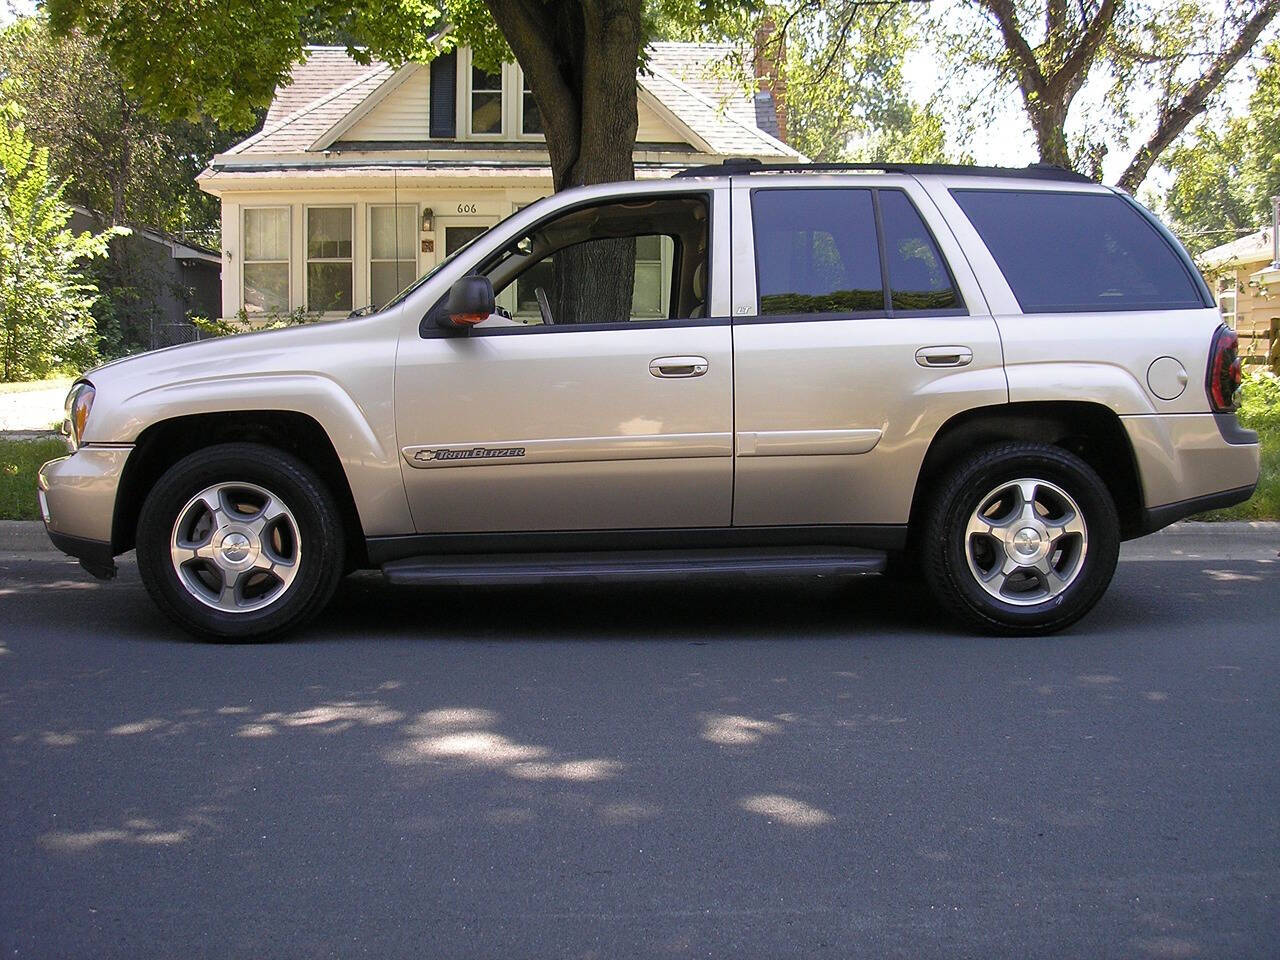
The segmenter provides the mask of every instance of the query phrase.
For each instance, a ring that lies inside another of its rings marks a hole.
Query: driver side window
[[[502,314],[485,321],[478,329],[517,325],[580,326],[693,318],[706,316],[708,249],[708,205],[704,196],[643,197],[576,208],[543,222],[480,268],[492,280]]]

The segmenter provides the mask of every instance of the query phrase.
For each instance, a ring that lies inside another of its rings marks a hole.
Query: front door
[[[468,243],[488,230],[490,226],[471,224],[454,224],[444,223],[444,256],[449,256]]]
[[[732,497],[732,347],[728,316],[728,255],[720,275],[710,270],[710,214],[727,217],[727,203],[712,204],[712,190],[668,196],[649,189],[653,203],[604,203],[549,217],[526,237],[516,238],[495,261],[473,266],[491,277],[500,302],[533,303],[531,310],[493,317],[464,336],[429,329],[426,336],[408,335],[400,346],[395,381],[395,411],[402,466],[416,529],[428,533],[723,527],[730,525]],[[592,259],[597,241],[616,253],[621,243],[635,261],[624,272],[633,294],[615,317],[619,297],[578,281],[560,290],[567,264],[606,264],[596,279],[616,293],[619,275],[607,268],[611,252]],[[718,316],[709,316],[708,278],[724,305]]]

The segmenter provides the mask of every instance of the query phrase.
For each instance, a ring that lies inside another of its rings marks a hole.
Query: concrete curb
[[[1201,537],[1208,544],[1231,544],[1254,547],[1271,544],[1280,550],[1280,522],[1182,522],[1129,544],[1155,547],[1164,541],[1190,537]],[[21,521],[1,520],[0,525],[0,552],[38,553],[45,552],[58,552],[48,537],[41,521]]]
[[[20,441],[54,439],[65,440],[64,436],[56,430],[0,430],[0,440],[13,440]]]
[[[0,551],[11,552],[57,552],[40,521],[22,521],[0,520]]]

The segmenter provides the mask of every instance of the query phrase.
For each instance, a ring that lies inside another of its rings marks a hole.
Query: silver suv
[[[96,575],[111,576],[116,555],[133,548],[149,594],[180,625],[204,637],[268,639],[320,612],[346,571],[376,566],[394,583],[455,584],[608,577],[683,579],[694,575],[882,572],[890,559],[921,572],[948,610],[972,628],[1007,634],[1046,633],[1072,624],[1094,605],[1112,578],[1120,543],[1199,511],[1248,499],[1259,476],[1258,438],[1236,424],[1237,344],[1185,250],[1130,196],[1052,167],[1014,170],[921,166],[769,168],[738,164],[691,170],[663,182],[628,182],[568,190],[527,207],[475,239],[372,315],[203,342],[105,364],[78,381],[67,400],[73,454],[43,466],[38,492],[50,538]]]

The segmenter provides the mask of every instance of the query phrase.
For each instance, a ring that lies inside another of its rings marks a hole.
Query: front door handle
[[[698,356],[674,356],[655,358],[649,363],[649,371],[654,377],[665,378],[687,378],[703,376],[707,372],[709,364],[706,358]]]
[[[916,351],[915,356],[916,362],[923,367],[950,367],[965,366],[972,362],[973,356],[972,350],[966,346],[952,345],[923,347]]]

